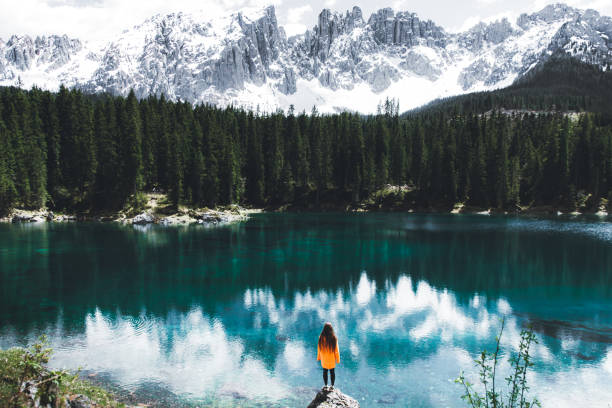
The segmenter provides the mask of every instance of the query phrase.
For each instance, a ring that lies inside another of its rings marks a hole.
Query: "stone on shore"
[[[155,219],[152,214],[146,212],[136,215],[132,220],[132,224],[142,225],[145,224],[150,224],[155,222]]]
[[[359,403],[354,399],[344,394],[339,390],[339,389],[335,388],[331,390],[321,389],[313,400],[308,406],[308,408],[359,408]]]
[[[42,211],[30,211],[22,210],[20,211],[16,211],[13,213],[11,221],[14,223],[28,223],[32,222],[34,223],[45,222],[47,216],[46,212]]]
[[[3,221],[9,221],[15,223],[34,223],[53,222],[76,221],[77,217],[74,215],[67,215],[55,214],[51,211],[45,209],[35,210],[31,210],[15,209],[9,216],[0,220]]]

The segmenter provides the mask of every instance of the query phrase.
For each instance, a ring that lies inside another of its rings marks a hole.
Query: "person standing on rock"
[[[325,323],[322,331],[319,337],[317,351],[317,361],[321,361],[321,365],[323,369],[324,389],[334,389],[335,377],[335,365],[340,362],[339,350],[338,345],[338,341],[330,322]],[[331,387],[328,388],[328,370],[331,375]]]

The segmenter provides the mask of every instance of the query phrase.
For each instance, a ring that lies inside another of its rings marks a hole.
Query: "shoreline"
[[[118,223],[124,225],[150,225],[154,224],[163,226],[184,225],[213,225],[228,224],[247,221],[252,214],[269,212],[274,213],[311,213],[315,212],[332,213],[398,213],[417,214],[489,215],[546,216],[550,217],[561,216],[595,216],[604,219],[612,216],[607,210],[602,209],[587,211],[570,211],[547,206],[528,208],[523,208],[512,211],[488,208],[482,208],[462,206],[456,206],[450,210],[433,207],[418,208],[397,208],[389,207],[367,208],[347,206],[295,207],[248,208],[237,205],[212,209],[205,208],[197,209],[181,209],[170,214],[161,214],[148,210],[143,211],[135,215],[129,216],[121,212],[114,213],[88,214],[70,214],[58,213],[45,209],[36,210],[14,209],[5,217],[0,217],[0,223],[40,223],[87,222]]]
[[[6,216],[0,218],[0,223],[40,223],[87,222],[116,223],[127,225],[143,225],[154,224],[170,226],[175,225],[206,224],[206,225],[227,224],[245,221],[254,213],[262,212],[262,209],[251,209],[238,206],[221,207],[213,209],[204,208],[200,209],[182,209],[169,214],[161,214],[147,209],[134,215],[127,215],[121,212],[114,213],[86,214],[70,214],[58,213],[45,209],[34,210],[14,209]]]
[[[596,209],[592,209],[570,210],[562,207],[550,206],[519,207],[513,210],[485,207],[466,206],[462,204],[457,204],[452,207],[446,206],[400,206],[392,205],[388,206],[382,205],[349,205],[344,206],[340,205],[334,205],[313,207],[299,206],[288,206],[265,208],[263,212],[289,212],[302,213],[314,212],[363,213],[396,213],[419,214],[437,214],[441,215],[445,214],[464,215],[507,215],[530,216],[597,216],[603,218],[612,217],[612,213],[610,213],[603,207]]]
[[[372,196],[356,203],[326,202],[311,205],[306,201],[302,204],[289,204],[259,208],[244,207],[238,204],[234,204],[212,208],[196,208],[179,205],[178,207],[171,206],[166,195],[159,192],[145,192],[139,205],[126,205],[122,210],[76,213],[56,213],[46,208],[31,210],[20,208],[14,208],[5,216],[0,218],[0,223],[87,222],[112,222],[127,225],[147,225],[154,224],[167,226],[196,224],[205,225],[227,224],[246,221],[253,213],[270,212],[289,212],[298,213],[305,212],[370,213],[383,212],[390,213],[492,215],[549,216],[578,216],[587,215],[605,218],[611,216],[608,200],[601,200],[597,206],[581,206],[577,209],[554,205],[516,206],[512,208],[496,208],[473,206],[459,202],[454,204],[419,204],[417,200],[398,195],[393,186],[389,186],[378,196]]]

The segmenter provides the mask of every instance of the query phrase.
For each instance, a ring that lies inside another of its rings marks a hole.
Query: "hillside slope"
[[[508,87],[491,91],[478,92],[436,100],[416,109],[408,111],[404,115],[409,115],[439,112],[450,112],[466,114],[470,113],[479,114],[493,110],[545,112],[592,112],[605,113],[610,111],[612,107],[612,72],[590,64],[585,63],[565,54],[557,53],[535,67]]]

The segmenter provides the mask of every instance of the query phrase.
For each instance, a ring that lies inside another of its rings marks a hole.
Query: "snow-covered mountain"
[[[609,69],[612,61],[612,18],[601,16],[594,10],[581,10],[557,3],[533,14],[522,14],[515,23],[505,19],[490,23],[480,23],[463,33],[450,33],[431,21],[423,21],[414,13],[380,9],[366,20],[357,6],[343,14],[323,9],[315,26],[303,34],[289,38],[278,24],[273,7],[231,14],[224,18],[211,20],[205,13],[157,15],[106,43],[90,44],[63,36],[28,37],[14,35],[5,42],[0,39],[0,85],[36,86],[54,91],[62,84],[92,92],[108,92],[125,95],[133,88],[139,97],[165,94],[167,98],[224,105],[232,104],[265,110],[287,108],[291,103],[299,110],[310,110],[314,104],[320,111],[355,110],[366,113],[375,111],[378,104],[386,98],[398,98],[403,109],[413,108],[436,98],[469,92],[504,87],[557,51],[563,51],[583,61]]]

